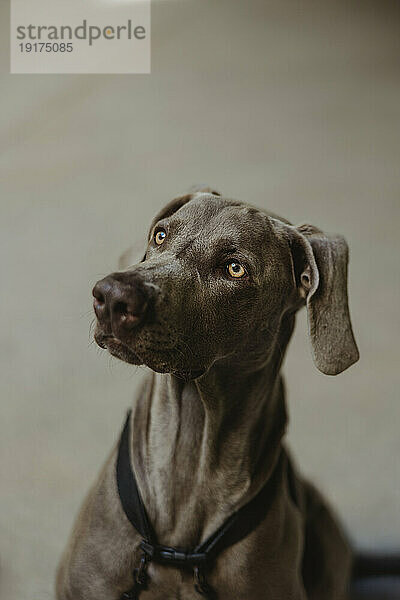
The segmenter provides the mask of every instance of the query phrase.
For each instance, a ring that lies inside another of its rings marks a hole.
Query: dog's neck
[[[135,472],[146,508],[160,543],[171,545],[190,547],[207,537],[233,512],[252,498],[266,483],[278,457],[286,424],[286,414],[283,384],[279,371],[284,349],[293,327],[291,322],[289,335],[279,336],[276,347],[264,365],[252,373],[243,373],[231,365],[217,363],[200,378],[190,382],[184,382],[171,375],[152,373],[147,379],[133,410],[132,458]]]

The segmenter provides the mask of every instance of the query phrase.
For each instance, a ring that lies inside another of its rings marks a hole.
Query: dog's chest
[[[268,533],[268,528],[261,527],[260,531],[253,534],[247,539],[224,552],[218,559],[206,575],[207,581],[215,591],[217,600],[305,600],[305,595],[302,583],[293,569],[288,568],[287,564],[295,564],[298,560],[297,553],[299,545],[295,540],[289,540],[286,532],[282,532],[282,539],[289,543],[289,547],[282,548],[275,545],[272,553],[264,544]],[[184,571],[173,568],[152,564],[148,571],[149,576],[148,589],[141,593],[140,600],[199,600],[202,596],[195,592],[193,574],[189,571]]]
[[[300,563],[303,545],[303,536],[302,523],[297,509],[293,504],[287,503],[286,498],[277,495],[266,517],[254,531],[242,540],[224,551],[213,560],[204,572],[207,582],[215,592],[217,600],[283,600],[305,600],[303,584],[298,570],[294,567]],[[195,590],[194,572],[190,570],[150,563],[148,570],[148,587],[140,594],[140,600],[200,600],[201,596]]]

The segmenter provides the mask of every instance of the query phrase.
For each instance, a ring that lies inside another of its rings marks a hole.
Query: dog
[[[347,288],[348,247],[342,236],[328,235],[312,225],[292,226],[287,220],[242,202],[225,198],[211,188],[199,188],[168,203],[152,221],[147,248],[141,261],[132,265],[128,253],[123,256],[121,269],[98,282],[93,289],[96,324],[95,339],[99,346],[125,362],[151,368],[134,402],[129,420],[129,447],[131,466],[147,516],[160,542],[176,548],[194,548],[262,493],[266,494],[265,513],[249,533],[220,552],[206,570],[207,586],[194,586],[191,570],[150,561],[146,566],[147,581],[140,593],[141,600],[194,600],[211,590],[219,600],[346,600],[354,556],[344,533],[322,495],[297,472],[283,442],[287,420],[281,365],[300,308],[306,305],[313,358],[318,369],[328,375],[337,375],[359,359],[349,314]],[[142,556],[141,535],[132,525],[122,505],[116,476],[117,444],[84,503],[57,573],[57,600],[115,600],[139,597],[131,591]]]

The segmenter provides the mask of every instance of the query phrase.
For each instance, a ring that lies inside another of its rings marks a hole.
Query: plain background
[[[394,2],[366,2],[187,0],[180,2],[152,1],[152,74],[148,76],[17,76],[8,74],[8,5],[1,1],[1,78],[0,82],[1,160],[1,339],[0,594],[2,600],[47,600],[53,597],[53,573],[80,503],[117,436],[143,371],[116,362],[90,342],[91,288],[96,279],[115,269],[118,254],[133,242],[143,243],[151,217],[166,201],[196,183],[208,183],[226,194],[272,210],[296,223],[307,222],[345,235],[350,245],[350,300],[354,327],[362,358],[359,363],[335,379],[321,375],[312,364],[306,332],[305,314],[300,315],[285,364],[290,415],[289,440],[304,473],[312,477],[328,495],[357,544],[366,548],[400,548],[399,247],[400,136],[399,15]]]

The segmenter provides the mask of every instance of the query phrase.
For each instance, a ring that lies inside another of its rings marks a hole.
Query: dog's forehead
[[[230,239],[235,242],[251,246],[266,240],[272,235],[272,226],[267,214],[254,207],[241,202],[210,195],[201,194],[196,196],[177,211],[171,218],[171,222],[175,222],[183,235],[195,235],[212,240],[222,238]]]

